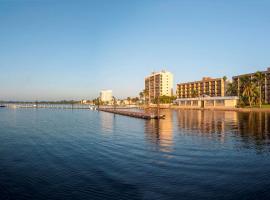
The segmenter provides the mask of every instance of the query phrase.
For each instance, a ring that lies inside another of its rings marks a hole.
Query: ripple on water
[[[1,111],[0,126],[0,140],[3,141],[0,147],[0,199],[118,199],[180,199],[234,199],[251,199],[255,197],[262,199],[268,199],[270,182],[268,178],[270,174],[269,166],[270,162],[269,153],[269,138],[270,116],[266,114],[253,114],[217,111],[179,111],[161,110],[166,116],[166,120],[142,120],[100,112],[80,110],[80,111],[44,109],[14,110]]]

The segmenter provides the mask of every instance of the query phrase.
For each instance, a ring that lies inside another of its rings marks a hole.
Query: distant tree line
[[[162,95],[164,96],[160,96],[159,99],[159,103],[162,104],[167,104],[174,103],[172,102],[177,99],[176,98],[175,96],[170,96]],[[157,104],[158,102],[158,97],[156,97],[153,101],[153,103]]]

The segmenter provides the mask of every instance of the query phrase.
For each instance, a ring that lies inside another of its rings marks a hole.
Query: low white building
[[[100,93],[100,100],[103,102],[111,102],[113,97],[112,96],[112,90],[102,90]]]
[[[174,103],[178,105],[179,107],[188,108],[230,108],[235,108],[237,105],[239,98],[235,96],[228,96],[224,97],[206,97],[188,98],[179,98],[174,101]]]

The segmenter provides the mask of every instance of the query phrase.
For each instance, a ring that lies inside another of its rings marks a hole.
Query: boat
[[[0,105],[0,109],[1,108],[7,107],[4,105]]]

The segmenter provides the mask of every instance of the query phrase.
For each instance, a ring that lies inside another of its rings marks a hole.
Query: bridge
[[[8,108],[16,109],[19,108],[43,108],[60,109],[89,109],[93,110],[97,108],[96,107],[95,105],[79,104],[53,104],[35,103],[3,103],[5,104],[1,104]]]
[[[60,109],[85,109],[96,110],[98,107],[98,106],[90,104],[59,104],[41,103],[4,103],[0,105],[2,105],[8,108],[14,109],[23,108],[41,108]],[[138,106],[117,106],[114,108],[120,109],[131,109],[138,108]],[[99,106],[100,109],[101,108],[105,108],[103,109],[109,108],[113,108],[115,107],[113,106]]]

